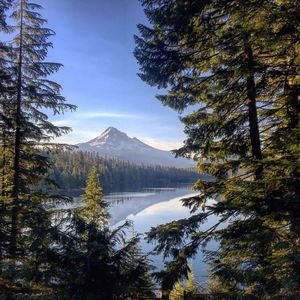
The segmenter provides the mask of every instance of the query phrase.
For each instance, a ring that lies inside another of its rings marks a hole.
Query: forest
[[[137,191],[146,188],[171,187],[178,185],[190,185],[202,177],[206,177],[192,169],[182,169],[171,167],[155,166],[139,165],[111,158],[103,158],[96,153],[63,151],[63,152],[52,153],[51,157],[54,167],[49,172],[49,176],[58,184],[59,189],[77,192],[84,188],[87,178],[89,170],[96,165],[100,178],[101,186],[104,193],[123,191]]]
[[[133,54],[140,67],[139,78],[148,85],[158,90],[157,101],[180,114],[186,136],[183,146],[176,150],[176,155],[194,159],[197,165],[197,173],[169,168],[139,166],[80,152],[68,153],[69,145],[57,143],[55,139],[70,132],[71,128],[51,122],[51,116],[80,110],[63,96],[62,86],[53,80],[53,76],[63,65],[47,60],[48,51],[54,46],[51,41],[56,33],[47,26],[39,1],[19,0],[0,0],[0,295],[0,299],[155,299],[154,291],[159,287],[161,299],[201,299],[298,300],[300,293],[300,27],[300,8],[298,0],[140,0],[147,21],[138,25]],[[141,236],[135,233],[131,222],[126,221],[118,227],[110,227],[108,205],[103,198],[103,193],[123,187],[156,184],[175,183],[183,174],[186,179],[194,181],[193,189],[198,194],[182,200],[182,204],[191,211],[188,217],[153,227],[147,234],[146,241],[155,243],[155,249],[150,253],[164,258],[163,270],[154,269],[148,255],[140,247]],[[190,262],[199,252],[203,252],[203,258],[209,269],[206,285],[199,287],[193,285],[193,274]],[[75,208],[57,209],[58,205],[71,202],[72,198],[60,191],[59,185],[67,188],[84,187],[82,206]],[[214,250],[206,248],[210,241],[218,242],[218,247]],[[212,214],[219,220],[212,224],[207,221]],[[207,174],[211,180],[199,174]]]

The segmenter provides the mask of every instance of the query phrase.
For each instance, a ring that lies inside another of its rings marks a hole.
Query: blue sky
[[[108,127],[113,126],[125,132],[132,137],[136,137],[153,146],[163,149],[173,149],[180,146],[185,137],[183,131],[183,127],[178,118],[178,114],[169,108],[162,105],[155,97],[158,91],[141,80],[137,75],[139,67],[133,55],[134,43],[133,35],[137,33],[137,23],[147,23],[139,0],[36,0],[45,8],[42,12],[43,16],[48,19],[48,26],[56,32],[56,36],[52,40],[54,48],[49,51],[48,60],[62,63],[64,67],[54,76],[55,80],[63,86],[63,94],[69,102],[78,106],[78,111],[50,118],[58,124],[73,127],[73,132],[58,139],[61,142],[75,143],[86,141],[98,135]]]

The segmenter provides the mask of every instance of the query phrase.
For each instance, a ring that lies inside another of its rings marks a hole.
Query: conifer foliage
[[[299,6],[297,1],[221,1],[195,1],[141,0],[151,26],[139,25],[140,35],[136,37],[135,55],[141,66],[141,78],[149,84],[164,89],[163,94],[158,96],[159,101],[182,113],[190,105],[193,111],[182,118],[187,136],[184,147],[178,150],[176,154],[195,158],[200,171],[215,176],[213,183],[200,180],[194,186],[199,192],[199,196],[184,200],[184,204],[197,213],[189,218],[154,228],[148,238],[160,241],[156,250],[174,258],[168,264],[163,281],[170,289],[180,274],[187,276],[187,259],[194,256],[200,247],[213,238],[218,239],[220,243],[219,251],[205,253],[214,277],[223,283],[229,297],[246,296],[256,299],[274,299],[285,296],[294,299],[299,292],[300,276],[299,236],[298,232],[300,199],[299,188],[299,95],[300,61],[299,42]],[[212,213],[219,216],[219,222],[207,230],[201,230],[201,225]],[[217,202],[211,206],[206,200],[217,197]]]
[[[125,233],[129,226],[128,222],[113,230],[109,228],[107,204],[102,199],[102,191],[95,167],[91,170],[84,196],[83,206],[76,210],[61,212],[54,208],[57,203],[68,198],[50,194],[50,188],[54,183],[50,180],[48,171],[51,166],[48,152],[61,145],[53,144],[51,139],[69,131],[68,127],[58,127],[50,122],[45,111],[60,114],[68,110],[74,110],[75,106],[66,103],[65,98],[60,94],[61,86],[47,78],[60,69],[60,64],[45,61],[48,51],[52,44],[48,40],[55,33],[45,26],[46,21],[39,12],[41,6],[26,0],[0,1],[1,31],[9,33],[8,37],[14,36],[10,43],[1,43],[1,100],[0,104],[1,128],[0,144],[1,150],[0,167],[1,190],[0,207],[0,238],[0,297],[15,299],[16,296],[61,299],[112,299],[124,293],[139,293],[139,287],[151,284],[148,273],[149,268],[146,257],[142,255],[138,247],[139,238],[135,235],[131,238],[125,239]],[[5,11],[11,12],[13,26],[7,27]]]
[[[47,271],[51,264],[47,258],[47,254],[53,244],[53,235],[57,234],[51,222],[52,211],[45,206],[51,207],[51,203],[61,201],[61,197],[45,193],[38,187],[43,180],[45,186],[52,184],[46,175],[50,162],[48,158],[42,151],[47,151],[56,146],[51,140],[69,131],[68,127],[57,127],[48,120],[48,116],[45,111],[55,114],[61,114],[68,110],[74,110],[75,106],[68,104],[60,93],[61,89],[60,85],[47,78],[60,69],[61,64],[46,62],[48,50],[53,45],[48,40],[55,32],[45,27],[46,21],[39,12],[42,7],[26,0],[0,1],[1,28],[7,35],[8,42],[1,42],[1,60],[1,100],[0,104],[1,130],[0,142],[1,148],[1,199],[0,203],[1,211],[1,234],[1,258],[0,289],[12,294],[17,293],[39,293],[49,278]],[[10,21],[6,20],[8,11],[10,15]]]
[[[192,266],[190,265],[189,267],[190,269],[188,273],[187,280],[185,283],[179,281],[175,283],[174,287],[170,293],[169,296],[169,300],[180,300],[184,298],[184,296],[186,297],[195,295],[200,293],[200,286],[195,281],[195,275],[192,270]]]
[[[52,139],[68,132],[70,127],[58,127],[49,121],[48,114],[61,114],[76,107],[67,103],[61,92],[61,86],[48,78],[61,68],[61,64],[46,61],[48,50],[53,45],[49,40],[55,33],[46,26],[46,21],[40,13],[41,6],[27,0],[0,0],[0,25],[1,35],[7,33],[7,41],[0,42],[0,88],[1,92],[0,101],[0,248],[0,299],[21,299],[114,299],[126,294],[140,294],[140,287],[151,287],[148,260],[141,252],[138,245],[139,237],[135,234],[127,238],[126,234],[131,228],[128,222],[112,230],[108,225],[109,221],[108,206],[104,201],[97,171],[95,167],[91,169],[84,195],[83,206],[77,209],[57,210],[57,204],[70,199],[53,193],[51,187],[58,187],[49,175],[51,153],[57,149],[61,150],[65,146],[53,143]],[[10,21],[6,20],[9,11],[11,17]]]
[[[103,197],[102,189],[99,182],[99,175],[95,166],[90,170],[89,174],[86,187],[83,196],[83,203],[84,205],[80,212],[81,216],[85,221],[87,223],[93,223],[99,229],[100,229],[107,225],[109,216],[108,211],[108,204],[102,199]]]
[[[150,276],[150,269],[147,257],[143,255],[138,245],[140,238],[135,234],[130,238],[131,223],[127,221],[118,227],[113,229],[109,227],[109,215],[107,210],[108,204],[101,198],[103,197],[96,166],[90,170],[84,195],[83,194],[82,206],[71,212],[72,217],[69,226],[70,230],[66,242],[63,246],[64,251],[61,262],[61,279],[66,287],[62,293],[69,299],[120,299],[120,297],[139,295],[143,296],[148,293],[140,288],[151,290],[152,284]]]
[[[104,193],[123,191],[130,191],[140,190],[144,188],[173,186],[183,184],[191,184],[204,175],[198,173],[193,169],[181,169],[172,167],[139,165],[124,161],[112,158],[105,158],[96,153],[92,153],[77,151],[58,151],[50,155],[53,162],[53,167],[49,172],[50,177],[58,184],[60,188],[68,191],[83,189],[85,186],[89,171],[94,166],[96,166],[100,176],[101,186]]]
[[[8,61],[9,47],[4,42],[0,41],[0,136],[0,171],[0,222],[0,259],[8,246],[7,242],[9,237],[8,230],[9,218],[9,214],[7,206],[8,198],[8,192],[11,186],[10,182],[11,176],[8,171],[9,167],[9,158],[11,154],[8,147],[11,127],[12,125],[11,121],[7,115],[7,112],[9,108],[9,101],[8,97],[9,95],[8,86],[10,82]],[[0,1],[0,33],[4,34],[9,32],[9,27],[6,21],[7,10],[9,7],[10,1]]]

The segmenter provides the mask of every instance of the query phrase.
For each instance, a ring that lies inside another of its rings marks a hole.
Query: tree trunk
[[[289,208],[290,212],[291,224],[291,230],[295,237],[295,249],[300,249],[300,173],[297,169],[296,163],[294,169],[292,173],[293,179],[294,192],[294,196],[292,200]],[[290,80],[287,85],[287,112],[289,119],[288,127],[289,131],[295,129],[299,126],[300,104],[300,87],[298,84],[294,84]],[[300,278],[300,265],[298,261],[294,258],[293,267],[294,271],[297,277]],[[298,280],[298,284],[294,286],[295,291],[298,292],[300,291],[300,284]]]
[[[287,102],[287,109],[289,120],[288,129],[291,130],[295,129],[299,126],[300,104],[300,99],[299,101],[300,93],[300,85],[294,84],[290,81],[287,86],[287,91],[288,95]],[[292,222],[292,226],[293,232],[297,234],[299,240],[300,238],[300,174],[296,168],[296,164],[293,173],[293,183],[295,187],[294,190],[295,195],[294,200],[291,207]],[[300,245],[300,239],[299,242],[299,247]]]
[[[300,98],[299,100],[300,94],[300,85],[296,84],[295,83],[294,85],[292,81],[288,81],[286,91],[288,95],[287,98],[287,112],[289,119],[289,129],[293,129],[297,127],[299,123],[300,107]]]
[[[5,142],[6,138],[5,134],[5,130],[3,130],[2,139],[2,171],[1,178],[2,176],[1,183],[1,196],[4,197],[5,195],[5,184],[6,164],[6,146]]]
[[[19,0],[21,1],[20,17],[20,33],[19,56],[18,68],[17,91],[17,95],[15,111],[15,129],[14,152],[14,159],[13,166],[14,170],[13,179],[13,189],[12,193],[13,203],[11,221],[10,245],[9,250],[11,258],[14,258],[16,254],[17,244],[18,222],[19,203],[20,183],[20,162],[21,140],[21,115],[22,85],[22,81],[23,47],[23,0]]]
[[[257,112],[256,93],[255,79],[254,64],[253,52],[251,47],[247,41],[244,46],[245,52],[247,57],[248,71],[249,72],[246,79],[247,81],[247,86],[248,108],[249,121],[250,133],[250,137],[252,152],[253,157],[258,160],[262,160],[262,155],[260,137],[259,129]]]
[[[247,39],[244,43],[244,50],[246,55],[247,63],[247,70],[248,72],[246,78],[247,89],[248,105],[248,113],[249,127],[250,139],[252,152],[252,156],[258,163],[262,158],[262,154],[260,136],[258,117],[257,108],[256,94],[255,71],[254,66],[255,62],[254,60],[252,48]],[[268,248],[264,247],[259,249],[257,254],[258,256],[258,261],[261,267],[264,269],[268,268],[268,263],[265,258]],[[263,169],[262,165],[257,165],[254,170],[254,180],[258,180],[262,177]],[[260,209],[261,203],[257,202],[256,213],[259,220],[261,217]],[[260,278],[261,283],[263,288],[267,286],[265,278]],[[261,219],[258,226],[261,227]]]

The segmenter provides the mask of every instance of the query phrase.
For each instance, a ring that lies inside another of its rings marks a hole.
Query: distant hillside
[[[53,179],[59,184],[61,188],[66,190],[81,189],[85,186],[88,172],[93,165],[97,165],[100,175],[101,185],[106,193],[114,191],[134,191],[143,188],[172,186],[180,184],[193,183],[198,179],[205,176],[195,172],[193,169],[182,169],[171,167],[138,165],[120,160],[102,157],[96,153],[89,153],[80,151],[74,152],[66,151],[61,153],[53,154],[52,158],[54,162],[54,167],[50,174]]]
[[[146,144],[136,138],[129,138],[126,133],[120,131],[113,127],[109,127],[99,136],[87,142],[77,144],[79,150],[97,153],[103,157],[118,158],[116,159],[132,162],[137,164],[154,165],[159,165],[173,167],[191,167],[195,165],[193,161],[183,158],[175,158],[173,154],[169,151],[165,151],[157,149]]]

